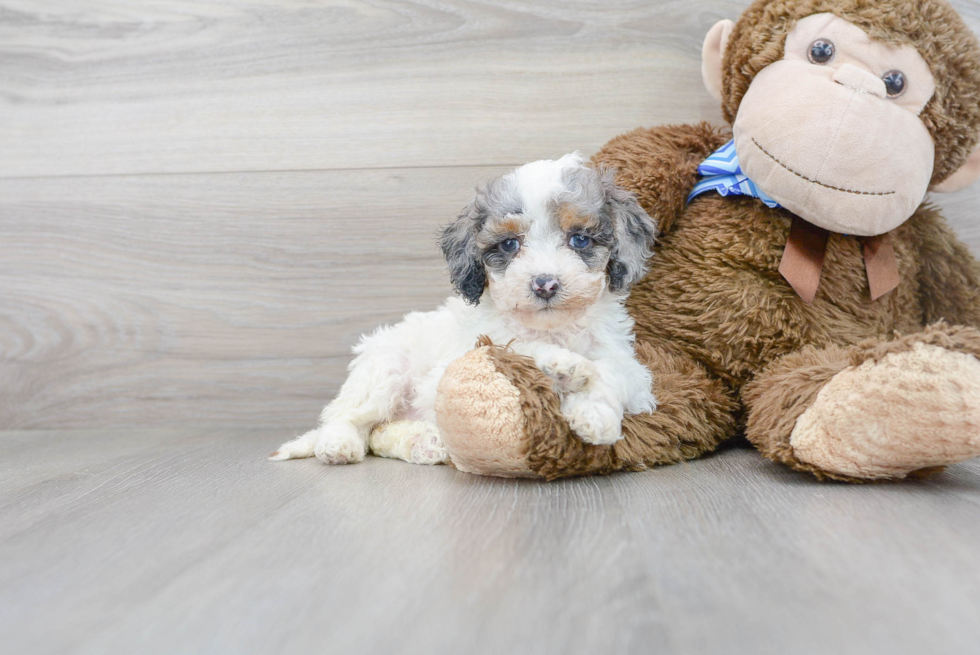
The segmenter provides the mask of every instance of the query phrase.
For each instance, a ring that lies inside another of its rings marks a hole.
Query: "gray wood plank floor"
[[[494,479],[375,458],[350,467],[327,467],[314,460],[270,464],[263,456],[283,438],[282,431],[169,430],[0,432],[0,634],[7,653],[753,653],[970,653],[980,644],[980,462],[960,465],[929,481],[862,486],[823,484],[768,463],[751,450],[732,450],[694,462],[643,473],[545,483]]]

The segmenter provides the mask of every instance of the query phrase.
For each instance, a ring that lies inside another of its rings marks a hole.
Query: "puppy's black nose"
[[[546,300],[552,298],[558,291],[560,287],[559,281],[553,277],[544,275],[536,277],[532,282],[531,287],[535,295]]]

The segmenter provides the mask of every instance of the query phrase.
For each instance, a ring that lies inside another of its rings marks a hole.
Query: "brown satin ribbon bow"
[[[794,215],[784,253],[780,263],[779,272],[807,304],[812,304],[818,288],[830,234],[828,230],[814,225]],[[861,238],[866,270],[872,301],[876,300],[898,287],[900,279],[897,262],[890,237],[888,233],[878,236]]]

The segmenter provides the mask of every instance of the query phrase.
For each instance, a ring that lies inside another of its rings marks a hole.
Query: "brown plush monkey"
[[[980,45],[958,15],[942,0],[757,0],[736,23],[724,21],[711,30],[704,46],[703,79],[721,103],[731,131],[703,124],[640,129],[610,141],[593,160],[618,169],[618,183],[632,191],[658,223],[661,235],[648,276],[634,288],[627,305],[636,321],[638,357],[654,372],[658,412],[626,418],[623,440],[612,446],[585,445],[563,422],[550,382],[527,361],[499,345],[485,345],[457,361],[444,376],[437,403],[440,429],[456,467],[480,474],[547,478],[638,469],[700,456],[741,431],[766,457],[820,477],[854,481],[900,478],[980,455],[980,268],[935,209],[923,203],[927,190],[951,192],[980,177]],[[714,175],[704,161],[711,159],[741,166],[734,176]]]

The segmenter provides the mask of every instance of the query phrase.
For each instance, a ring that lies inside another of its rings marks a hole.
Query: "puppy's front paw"
[[[341,422],[325,424],[317,429],[315,443],[313,451],[316,457],[325,463],[332,464],[351,464],[360,462],[364,459],[366,452],[366,443],[352,424]]]
[[[571,428],[584,442],[597,445],[610,445],[622,439],[622,429],[623,412],[621,408],[613,407],[607,402],[590,394],[568,394],[562,401],[561,412]]]
[[[573,393],[581,391],[589,387],[598,375],[595,364],[588,359],[576,353],[563,349],[556,348],[550,351],[538,360],[537,364],[540,370],[553,380],[555,389],[558,393]]]

